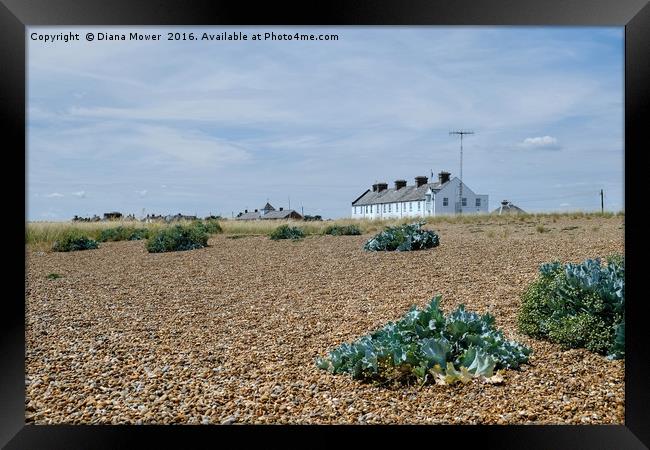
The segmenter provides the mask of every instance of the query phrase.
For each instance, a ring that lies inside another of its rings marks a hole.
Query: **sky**
[[[351,202],[377,181],[404,179],[412,186],[415,176],[447,171],[458,177],[460,168],[459,138],[448,133],[459,128],[476,132],[463,140],[463,181],[473,192],[489,195],[490,211],[506,198],[528,212],[599,210],[602,188],[606,211],[624,210],[624,178],[623,27],[354,27],[29,27],[26,35],[28,52],[27,133],[27,208],[29,221],[58,221],[112,211],[141,216],[151,213],[230,216],[246,209],[262,208],[265,203],[327,218],[350,217]],[[251,40],[253,34],[336,34],[339,40]],[[247,34],[248,41],[201,40],[203,33],[218,35],[223,32]],[[41,36],[78,33],[81,40],[45,42]],[[159,41],[128,40],[131,32],[162,35]],[[168,33],[193,33],[197,40],[167,41]],[[98,40],[99,34],[126,34],[126,40]],[[92,42],[84,38],[89,31],[96,37]]]

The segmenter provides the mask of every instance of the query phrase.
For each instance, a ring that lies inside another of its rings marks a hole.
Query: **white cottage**
[[[464,183],[462,185],[462,205],[459,201],[460,179],[456,177],[452,178],[450,172],[439,172],[438,181],[429,183],[426,176],[415,176],[415,185],[408,186],[406,180],[396,180],[393,188],[389,189],[387,183],[377,183],[352,202],[352,218],[366,218],[370,219],[383,218],[418,217],[463,213],[463,214],[488,213],[488,195],[477,194]]]

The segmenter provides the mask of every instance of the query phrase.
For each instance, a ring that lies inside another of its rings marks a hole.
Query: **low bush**
[[[47,279],[53,280],[55,279],[62,278],[62,275],[61,275],[57,273],[51,273],[47,275]]]
[[[190,250],[207,247],[208,235],[201,227],[181,225],[176,225],[171,227],[161,229],[152,234],[148,239],[146,245],[148,252],[153,253]]]
[[[146,239],[149,235],[149,230],[146,228],[140,228],[119,226],[117,227],[109,228],[102,230],[99,236],[98,241],[102,242],[113,241],[136,240]]]
[[[87,237],[87,236],[76,230],[69,230],[53,243],[52,250],[58,252],[81,251],[79,250],[98,249],[98,242]]]
[[[522,304],[518,317],[519,330],[533,337],[545,339],[568,348],[585,348],[596,353],[607,354],[610,359],[624,358],[624,331],[625,325],[624,302],[624,257],[620,256],[609,257],[606,266],[598,259],[588,259],[579,264],[553,262],[539,266],[540,277],[528,287],[522,296]]]
[[[426,249],[439,246],[439,236],[433,231],[425,230],[421,228],[427,222],[417,222],[399,226],[386,227],[385,230],[376,235],[365,243],[364,249],[370,251],[409,251]]]
[[[303,238],[304,234],[303,230],[297,227],[291,227],[288,225],[281,225],[271,232],[269,236],[272,240],[290,239],[295,240]]]
[[[340,236],[343,235],[362,235],[361,231],[358,225],[350,224],[352,225],[331,225],[327,226],[323,232],[323,234],[328,235]]]
[[[208,234],[218,234],[223,232],[222,228],[218,221],[211,219],[201,221],[197,221],[192,224],[202,230]]]
[[[344,343],[332,351],[324,358],[317,358],[317,366],[334,374],[347,373],[356,379],[380,382],[408,382],[412,380],[420,383],[433,382],[440,384],[452,384],[459,381],[464,383],[476,377],[496,382],[500,377],[494,374],[495,369],[517,368],[528,361],[530,349],[516,342],[506,340],[501,332],[494,327],[494,319],[490,314],[481,315],[466,311],[462,305],[445,317],[439,307],[440,294],[432,299],[429,305],[421,310],[414,307],[397,322],[391,322],[379,330],[363,337],[352,343]]]

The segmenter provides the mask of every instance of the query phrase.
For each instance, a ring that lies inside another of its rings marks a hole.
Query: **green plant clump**
[[[281,225],[271,232],[269,236],[272,240],[290,239],[295,240],[301,239],[305,236],[303,230],[297,227],[291,227],[287,225]]]
[[[47,275],[47,279],[52,280],[60,278],[63,276],[57,273],[51,273]]]
[[[521,331],[533,337],[545,339],[560,344],[566,348],[585,348],[596,353],[607,354],[610,359],[624,358],[624,331],[625,327],[624,298],[624,256],[614,256],[609,258],[606,266],[598,259],[588,259],[578,264],[553,262],[539,266],[540,277],[528,287],[522,296],[522,305],[518,317],[518,324]]]
[[[364,249],[368,251],[409,251],[426,249],[439,246],[439,237],[434,231],[426,230],[420,228],[427,222],[415,222],[407,225],[388,227],[383,231],[376,235],[365,243]]]
[[[217,220],[212,219],[208,219],[203,221],[197,221],[193,223],[193,226],[197,227],[202,230],[208,234],[218,234],[223,232],[222,228]]]
[[[69,230],[62,237],[53,243],[52,250],[58,252],[80,251],[81,250],[96,249],[99,247],[97,241],[89,238],[76,230]]]
[[[358,225],[351,224],[346,226],[344,225],[330,225],[325,228],[323,234],[328,235],[340,236],[343,235],[362,235],[361,231]]]
[[[156,253],[176,251],[184,251],[202,248],[207,246],[208,235],[203,229],[194,226],[176,225],[175,226],[158,230],[148,238],[146,245],[148,252],[152,253]]]
[[[98,239],[100,242],[132,240],[139,240],[148,238],[149,234],[149,230],[146,228],[139,228],[119,226],[117,227],[109,228],[102,230]]]
[[[506,340],[501,332],[494,327],[494,318],[489,314],[481,315],[466,311],[462,305],[445,317],[439,307],[440,294],[432,299],[429,305],[421,310],[414,307],[398,321],[389,323],[381,329],[363,337],[352,343],[344,343],[332,351],[324,358],[317,358],[316,365],[335,374],[350,373],[354,379],[381,382],[417,380],[421,385],[431,381],[440,384],[452,384],[459,381],[464,383],[474,378],[493,379],[499,376],[494,374],[495,369],[515,369],[527,361],[531,350],[516,342]]]

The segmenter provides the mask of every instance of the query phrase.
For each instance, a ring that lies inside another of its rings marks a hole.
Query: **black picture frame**
[[[25,199],[12,194],[16,188],[12,173],[23,174],[26,188],[25,139],[26,27],[40,25],[520,25],[625,26],[625,186],[626,212],[625,243],[628,297],[632,299],[626,306],[625,426],[595,426],[542,425],[536,426],[355,426],[335,427],[313,426],[175,426],[26,426],[24,422],[24,384],[25,314],[23,298],[26,286],[19,281],[25,275],[23,271],[7,279],[3,297],[0,385],[0,443],[7,448],[119,448],[143,445],[137,441],[146,440],[147,446],[193,447],[195,440],[201,439],[213,445],[230,447],[225,438],[238,439],[238,448],[251,438],[261,438],[281,446],[297,445],[306,447],[343,445],[353,437],[386,443],[390,440],[402,445],[411,445],[413,439],[439,446],[446,441],[455,447],[550,449],[570,448],[607,449],[640,449],[650,447],[650,362],[650,348],[642,305],[639,301],[643,240],[635,223],[643,227],[641,203],[634,201],[635,192],[643,185],[643,165],[639,164],[650,105],[650,4],[644,0],[517,0],[459,0],[449,1],[413,0],[408,2],[393,0],[332,0],[325,2],[261,2],[255,6],[239,1],[210,1],[142,0],[137,2],[88,0],[0,0],[0,111],[3,128],[3,155],[12,159],[2,180],[10,218],[5,224],[7,243],[11,242],[9,266],[17,267],[15,260],[25,256],[24,244],[14,237],[25,230]],[[291,433],[303,434],[303,439],[290,438]]]

